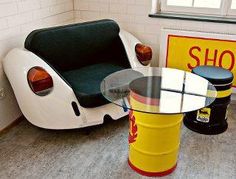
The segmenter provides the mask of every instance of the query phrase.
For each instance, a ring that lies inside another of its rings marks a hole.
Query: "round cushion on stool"
[[[185,126],[194,131],[199,133],[206,134],[218,134],[223,132],[228,128],[227,119],[227,108],[229,104],[232,91],[231,87],[234,76],[231,72],[225,69],[219,67],[209,66],[198,66],[192,70],[192,74],[193,73],[202,77],[206,79],[214,85],[217,91],[217,97],[215,101],[209,106],[200,110],[186,113],[184,120]]]
[[[196,74],[206,79],[211,82],[211,83],[215,85],[216,84],[223,84],[232,83],[234,77],[232,73],[229,71],[223,68],[211,66],[198,66],[192,70],[192,73]]]

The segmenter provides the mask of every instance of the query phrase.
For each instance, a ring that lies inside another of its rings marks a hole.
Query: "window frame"
[[[229,0],[230,4],[229,8],[228,9],[227,15],[230,16],[236,16],[236,9],[231,9],[232,0]]]
[[[236,9],[231,9],[232,0],[221,0],[221,4],[220,8],[207,8],[193,7],[179,6],[167,5],[167,1],[169,0],[160,0],[161,4],[161,12],[168,13],[188,14],[192,15],[197,14],[195,15],[213,16],[228,17],[232,16],[236,16]]]

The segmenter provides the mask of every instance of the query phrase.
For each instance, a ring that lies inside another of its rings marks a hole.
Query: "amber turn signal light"
[[[137,45],[136,43],[135,49],[136,55],[140,63],[146,66],[147,65],[149,64],[152,58],[152,51],[151,47],[138,43]]]
[[[52,89],[53,85],[53,81],[52,78],[48,72],[42,68],[37,66],[32,68],[28,71],[27,79],[28,77],[28,82],[30,87],[34,93],[40,96],[44,96],[50,93]]]

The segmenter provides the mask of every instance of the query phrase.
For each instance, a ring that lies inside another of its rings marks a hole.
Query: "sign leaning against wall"
[[[220,34],[213,34],[201,32],[194,32],[171,30],[167,34],[166,30],[163,30],[162,37],[161,47],[160,58],[160,66],[164,67],[175,68],[180,69],[186,71],[190,71],[197,66],[202,65],[206,65],[222,67],[231,71],[236,76],[236,34],[232,39],[232,35]],[[232,83],[235,89],[236,87],[236,77]],[[166,43],[162,43],[165,39]]]

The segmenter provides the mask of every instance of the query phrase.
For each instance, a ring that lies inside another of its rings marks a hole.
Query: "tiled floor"
[[[22,122],[6,134],[0,136],[0,178],[78,178],[76,179],[84,178],[88,179],[93,178],[103,179],[110,178],[145,178],[132,171],[127,164],[128,146],[127,140],[128,122],[126,118],[116,121],[110,121],[100,126],[84,129],[61,131],[53,131],[41,129],[33,126],[26,121]],[[229,115],[229,129],[224,133],[220,135],[212,136],[201,135],[193,132],[187,129],[183,126],[182,137],[178,166],[174,173],[164,178],[198,178],[202,179],[205,178],[209,179],[214,178],[225,179],[232,178],[236,179],[236,105],[231,105]]]

